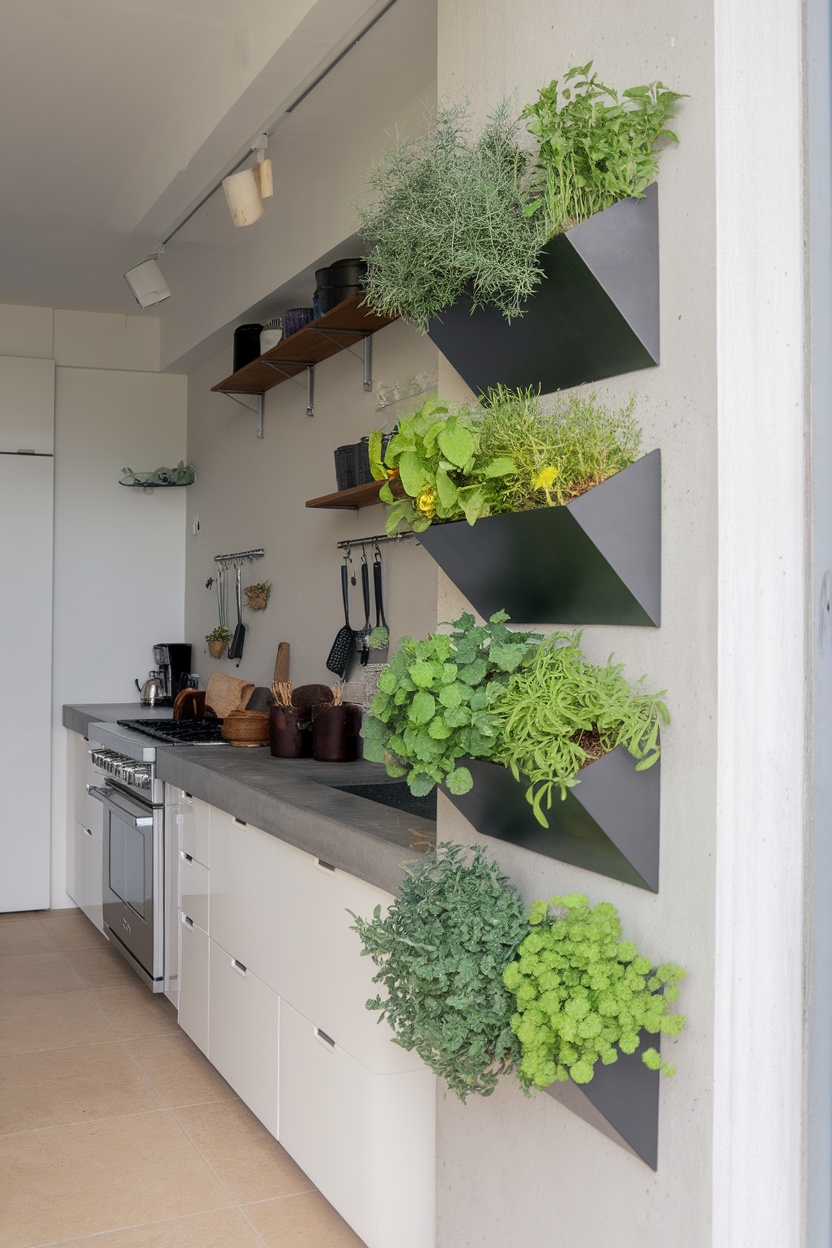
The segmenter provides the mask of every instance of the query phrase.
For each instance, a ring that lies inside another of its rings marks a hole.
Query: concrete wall
[[[657,79],[690,94],[675,122],[682,144],[662,156],[660,178],[662,366],[594,386],[604,400],[623,401],[635,388],[645,450],[661,446],[663,471],[663,621],[661,630],[589,627],[583,636],[589,656],[602,661],[613,650],[634,679],[646,671],[650,689],[665,689],[674,723],[663,735],[661,876],[658,896],[493,841],[495,855],[528,900],[576,890],[617,905],[627,934],[655,960],[675,959],[688,969],[683,1005],[690,1024],[679,1040],[662,1044],[679,1073],[662,1084],[657,1174],[542,1093],[527,1101],[510,1078],[488,1099],[461,1104],[446,1093],[439,1096],[439,1248],[496,1248],[528,1242],[579,1243],[598,1248],[654,1248],[671,1240],[700,1248],[710,1243],[714,910],[715,899],[716,503],[715,209],[714,204],[712,18],[708,4],[675,5],[649,0],[634,11],[608,0],[592,6],[569,0],[555,6],[536,0],[524,6],[520,22],[516,6],[493,0],[485,22],[476,0],[440,0],[438,97],[447,100],[471,99],[473,115],[482,118],[507,93],[519,108],[545,83],[593,56],[601,79],[621,88]],[[479,837],[445,799],[440,799],[440,837],[473,844]],[[450,618],[466,606],[453,586],[441,581],[439,618]],[[462,396],[465,386],[447,365],[441,373],[441,393]]]

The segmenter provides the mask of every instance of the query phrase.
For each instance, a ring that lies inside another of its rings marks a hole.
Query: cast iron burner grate
[[[221,737],[221,719],[195,719],[178,721],[151,719],[139,720],[118,720],[118,724],[169,745],[182,744],[196,745],[227,744]]]

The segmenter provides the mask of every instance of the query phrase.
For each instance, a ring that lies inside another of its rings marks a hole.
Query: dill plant
[[[470,137],[465,108],[439,108],[426,136],[397,142],[367,174],[374,202],[367,206],[356,204],[360,233],[367,246],[366,302],[382,315],[405,317],[426,334],[429,321],[469,292],[475,309],[493,303],[509,319],[516,316],[541,279],[538,254],[545,241],[545,221],[526,212],[527,199],[522,185],[529,157],[517,143],[517,125],[503,102],[477,137]]]
[[[605,665],[590,664],[580,647],[581,634],[558,631],[548,635],[522,667],[514,671],[491,706],[491,727],[499,744],[492,754],[492,760],[510,768],[515,778],[530,782],[526,795],[538,823],[548,828],[544,807],[550,810],[556,790],[564,800],[569,789],[579,783],[579,771],[589,759],[587,744],[595,739],[602,755],[622,744],[637,761],[636,770],[645,770],[656,762],[660,753],[659,728],[670,721],[662,693],[650,694],[641,691],[642,677],[634,690],[622,674],[624,665],[612,663],[612,655]]]
[[[641,1046],[640,1032],[677,1036],[685,1025],[685,1017],[669,1009],[679,996],[678,984],[685,974],[680,966],[669,962],[652,971],[650,958],[640,956],[635,945],[621,939],[621,924],[614,905],[603,902],[592,908],[583,893],[534,902],[529,913],[530,932],[517,949],[517,957],[504,969],[503,984],[514,995],[517,1009],[510,1022],[523,1051],[517,1074],[523,1086],[541,1088],[569,1078],[580,1085],[591,1082],[597,1062],[607,1065],[617,1062],[619,1051],[631,1055]],[[641,1059],[650,1068],[674,1075],[674,1067],[663,1062],[656,1047],[647,1047]]]
[[[380,969],[374,979],[386,992],[365,1003],[389,1022],[399,1046],[416,1052],[464,1103],[468,1094],[491,1095],[498,1077],[519,1061],[519,1044],[512,1027],[513,1000],[502,981],[503,971],[529,930],[521,897],[481,847],[466,848],[448,843],[439,846],[439,855],[406,865],[407,873],[398,897],[383,917],[378,906],[371,921],[351,913],[366,956]]]
[[[495,480],[491,514],[565,504],[633,463],[640,455],[641,431],[634,418],[635,394],[622,408],[612,408],[601,402],[594,392],[585,396],[573,394],[557,396],[551,412],[543,411],[538,389],[513,390],[501,385],[488,391],[480,401],[479,450],[483,460],[511,460],[515,469]]]

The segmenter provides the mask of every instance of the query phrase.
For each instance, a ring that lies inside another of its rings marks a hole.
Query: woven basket
[[[269,744],[269,715],[267,710],[230,711],[224,719],[221,730],[222,738],[234,746],[260,746]]]

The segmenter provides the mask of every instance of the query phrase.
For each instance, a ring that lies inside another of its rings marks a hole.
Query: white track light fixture
[[[263,215],[263,199],[273,195],[272,163],[265,156],[268,139],[266,134],[261,134],[252,142],[251,150],[257,154],[257,161],[254,167],[240,170],[226,177],[222,182],[232,220],[235,226],[240,227],[252,224]]]
[[[151,253],[151,257],[128,271],[124,275],[140,307],[144,309],[155,305],[170,297],[171,292],[156,262],[157,257],[164,251],[164,246],[157,246]]]

